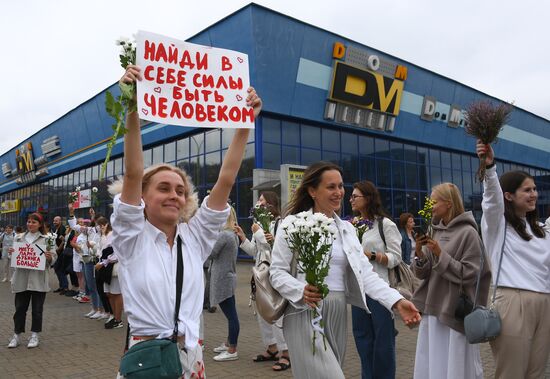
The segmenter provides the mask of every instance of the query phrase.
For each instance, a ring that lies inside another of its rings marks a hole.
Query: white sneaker
[[[31,337],[29,340],[27,347],[30,348],[34,348],[38,346],[39,344],[39,338],[37,333],[32,333]]]
[[[88,313],[83,316],[88,318],[95,314],[97,312],[93,309]]]
[[[100,317],[98,319],[102,320],[107,319],[112,316],[104,312],[102,312]]]
[[[2,281],[3,282],[7,282],[7,278],[3,278]]]
[[[114,316],[112,315],[107,315],[109,316],[105,322],[105,324],[107,324],[112,320],[114,319]]]
[[[20,339],[18,334],[14,334],[8,345],[8,348],[15,348],[20,345]]]
[[[223,351],[218,355],[213,357],[214,360],[217,361],[221,362],[222,361],[230,361],[237,360],[238,358],[238,354],[236,350],[234,353],[230,353],[227,351]]]
[[[224,343],[221,344],[221,345],[213,349],[213,352],[217,353],[221,353],[226,351],[228,350],[228,346]]]
[[[102,313],[103,312],[97,311],[92,315],[88,317],[91,319],[99,319],[101,317]]]

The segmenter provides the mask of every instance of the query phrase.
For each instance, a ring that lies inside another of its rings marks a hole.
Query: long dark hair
[[[38,229],[41,234],[46,234],[46,232],[44,224],[44,219],[42,215],[39,213],[35,212],[28,215],[27,219],[31,219],[36,221],[40,223],[39,229]]]
[[[353,188],[359,190],[365,198],[367,203],[366,208],[366,212],[370,219],[371,218],[382,217],[391,218],[387,212],[382,205],[380,196],[379,192],[373,183],[369,181],[361,181],[353,184]]]
[[[276,192],[270,191],[262,191],[259,196],[263,196],[266,201],[267,205],[267,207],[272,214],[275,218],[279,217],[281,213],[280,210],[280,204],[279,197]]]
[[[106,225],[106,234],[109,234],[112,230],[112,228],[107,218],[103,216],[101,216],[96,219],[96,223],[100,226]]]
[[[505,210],[504,215],[506,220],[514,229],[522,239],[528,241],[533,237],[526,231],[526,224],[524,220],[516,214],[513,202],[508,200],[504,196]],[[511,171],[504,174],[500,177],[500,185],[503,193],[507,192],[513,194],[518,190],[526,179],[535,179],[530,175],[523,171]],[[530,226],[535,236],[539,238],[545,238],[545,232],[538,222],[538,212],[536,208],[534,210],[526,213],[526,219]]]
[[[311,209],[314,205],[314,202],[308,191],[309,188],[317,188],[321,182],[322,175],[325,171],[336,170],[342,175],[343,171],[339,166],[331,162],[319,161],[307,167],[304,173],[304,175],[300,184],[293,195],[289,203],[285,212],[285,216],[294,214]]]

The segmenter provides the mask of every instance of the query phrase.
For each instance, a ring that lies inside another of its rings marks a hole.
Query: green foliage
[[[99,180],[102,180],[105,174],[106,168],[111,156],[112,150],[116,143],[117,139],[123,137],[127,130],[124,126],[126,114],[133,112],[137,110],[136,93],[136,87],[134,83],[131,84],[119,82],[120,94],[116,99],[109,91],[106,92],[105,103],[105,108],[108,114],[114,118],[116,123],[111,126],[114,132],[106,146],[107,150],[105,159],[102,165]],[[122,68],[126,69],[129,64],[135,65],[136,59],[136,51],[133,43],[120,39],[116,44],[122,48],[122,52],[119,56]]]

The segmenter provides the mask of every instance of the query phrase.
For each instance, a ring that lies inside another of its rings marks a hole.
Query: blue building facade
[[[453,182],[461,189],[466,207],[480,217],[481,185],[474,180],[478,164],[474,151],[474,140],[464,132],[462,110],[475,100],[500,101],[470,87],[364,45],[251,3],[191,38],[189,42],[240,51],[249,55],[251,82],[263,99],[264,109],[249,140],[243,164],[231,196],[241,222],[247,231],[249,210],[253,203],[253,169],[279,169],[281,164],[307,165],[321,159],[335,162],[343,167],[347,194],[356,180],[371,180],[379,187],[385,207],[396,218],[403,212],[417,213],[433,185],[446,181]],[[23,225],[27,214],[38,210],[51,219],[56,215],[66,215],[67,195],[77,187],[99,189],[98,213],[110,214],[107,184],[123,174],[122,141],[117,141],[103,182],[98,179],[113,121],[104,110],[105,90],[38,132],[0,157],[3,175],[0,179],[1,224]],[[191,175],[202,198],[215,182],[225,152],[233,134],[233,130],[202,129],[147,123],[142,129],[146,165],[165,162],[180,166]],[[501,172],[520,168],[534,176],[539,190],[540,217],[548,217],[548,195],[550,181],[550,121],[516,107],[495,148]],[[346,197],[343,213],[350,214],[349,202]],[[105,89],[117,94],[117,85]]]

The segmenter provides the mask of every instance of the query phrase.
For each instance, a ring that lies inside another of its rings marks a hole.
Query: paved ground
[[[90,310],[87,305],[78,303],[69,298],[51,293],[46,296],[43,331],[40,346],[35,349],[28,349],[23,345],[16,349],[7,349],[7,344],[13,329],[13,296],[10,292],[8,283],[0,283],[0,378],[114,378],[123,346],[125,329],[105,330],[102,322],[86,319],[82,315]],[[248,305],[248,282],[250,275],[250,263],[238,263],[239,285],[237,295],[238,312],[241,326],[238,361],[220,363],[212,360],[212,348],[219,345],[225,338],[227,326],[225,318],[219,310],[213,314],[205,313],[206,337],[205,358],[208,378],[292,378],[290,370],[284,373],[276,373],[271,370],[269,363],[253,363],[251,357],[261,352],[262,348],[257,323]],[[398,363],[397,378],[411,378],[414,361],[416,338],[416,330],[410,330],[398,322],[397,355]],[[348,329],[349,338],[344,371],[347,378],[360,378],[360,368],[350,329]],[[491,355],[488,345],[482,345],[482,356],[486,378],[492,377],[494,372]],[[26,320],[30,327],[30,311]],[[52,288],[56,288],[54,279],[52,277]],[[550,378],[550,368],[546,376]],[[25,339],[31,334],[27,332]]]

